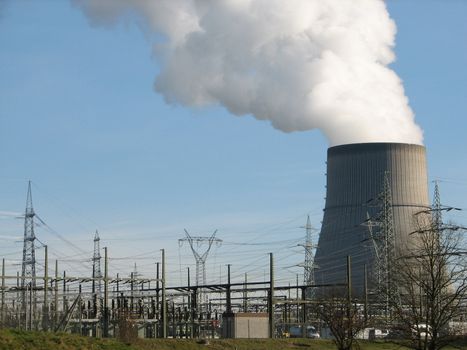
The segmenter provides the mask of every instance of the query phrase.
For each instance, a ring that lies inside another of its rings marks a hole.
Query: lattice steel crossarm
[[[206,284],[206,278],[205,263],[208,255],[212,247],[213,243],[220,245],[223,241],[220,239],[215,237],[217,230],[215,230],[211,236],[201,237],[203,236],[191,236],[186,229],[184,229],[186,236],[186,238],[179,239],[179,244],[183,244],[183,242],[188,242],[195,258],[196,264],[196,284],[197,286]],[[204,243],[208,243],[207,249],[203,253],[199,253],[194,245],[195,242],[199,246]]]

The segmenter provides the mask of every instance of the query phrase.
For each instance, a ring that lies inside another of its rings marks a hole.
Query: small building
[[[269,322],[268,313],[224,313],[222,317],[222,338],[269,338]]]

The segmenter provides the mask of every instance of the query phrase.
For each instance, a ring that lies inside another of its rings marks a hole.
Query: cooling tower
[[[375,265],[375,252],[369,232],[367,216],[376,217],[381,210],[380,201],[386,172],[392,197],[393,223],[396,250],[400,255],[417,236],[409,234],[416,229],[414,214],[429,208],[425,148],[419,145],[398,143],[364,143],[335,146],[328,149],[327,164],[327,177],[326,200],[320,236],[315,258],[315,284],[337,284],[346,283],[346,264],[347,256],[351,256],[352,284],[354,295],[363,295],[364,265],[366,264],[369,271],[369,282],[371,285],[371,273]]]

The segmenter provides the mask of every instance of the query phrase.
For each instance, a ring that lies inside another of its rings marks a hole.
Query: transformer
[[[347,256],[351,257],[352,293],[357,296],[364,294],[364,266],[367,266],[369,288],[373,285],[378,256],[376,252],[374,235],[381,230],[381,212],[385,187],[390,196],[391,226],[396,253],[400,255],[417,239],[415,234],[417,214],[430,209],[428,190],[425,147],[420,145],[399,143],[361,143],[335,146],[328,149],[327,160],[327,182],[324,214],[315,259],[315,285],[329,285],[323,291],[335,285],[347,284]]]

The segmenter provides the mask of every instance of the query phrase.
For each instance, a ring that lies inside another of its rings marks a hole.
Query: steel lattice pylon
[[[385,316],[389,316],[390,312],[389,305],[394,303],[394,298],[398,298],[398,292],[397,287],[393,281],[394,272],[394,262],[397,254],[394,228],[393,207],[389,173],[385,171],[384,176],[382,190],[378,198],[376,205],[380,210],[375,217],[370,217],[368,213],[365,225],[368,227],[370,239],[374,250],[374,261],[372,269],[375,293],[379,302],[384,308]],[[372,229],[377,227],[377,231]]]
[[[389,181],[389,175],[387,171],[384,176],[384,180],[382,196],[381,221],[381,237],[384,242],[384,253],[386,268],[386,272],[387,278],[389,283],[391,271],[391,263],[395,257],[395,243],[394,224],[392,202],[392,196]]]
[[[381,221],[381,239],[383,242],[383,254],[385,267],[384,268],[383,279],[386,298],[397,298],[397,287],[392,280],[395,272],[393,267],[396,256],[396,251],[395,249],[396,245],[394,228],[393,207],[391,189],[389,182],[389,173],[385,171],[384,180],[382,198]]]
[[[25,213],[23,250],[21,282],[21,298],[22,318],[28,328],[28,319],[27,310],[28,300],[27,289],[30,291],[29,300],[34,301],[36,300],[35,296],[36,282],[36,270],[35,265],[36,261],[35,256],[35,246],[34,219],[35,213],[33,208],[31,186],[31,181],[29,181]],[[29,312],[31,318],[35,313],[35,303],[28,307],[34,309]],[[29,324],[32,325],[32,320],[29,318]]]
[[[310,218],[308,214],[307,221],[305,228],[306,232],[306,239],[304,247],[305,249],[304,275],[304,285],[314,285],[314,263],[313,250],[314,246],[312,242],[312,228]],[[310,299],[313,295],[313,288],[306,288],[306,298]]]
[[[207,294],[203,293],[203,289],[202,287],[206,285],[206,269],[205,265],[207,257],[212,246],[214,242],[219,245],[223,242],[221,239],[215,237],[217,231],[216,229],[210,237],[191,236],[185,228],[186,237],[179,240],[179,245],[181,245],[186,241],[188,242],[195,258],[196,264],[196,283],[199,303],[198,306],[198,311],[201,315],[206,310],[206,306],[208,303]],[[207,243],[207,247],[202,254],[197,251],[203,243]]]
[[[92,262],[93,260],[93,294],[96,294],[98,298],[100,298],[102,289],[102,279],[101,265],[100,242],[100,238],[97,230],[96,230],[94,238],[94,252]]]
[[[196,264],[196,286],[206,285],[206,274],[205,263],[210,250],[214,242],[219,245],[223,241],[220,239],[215,237],[217,231],[216,229],[210,237],[191,236],[185,228],[186,238],[179,239],[179,245],[183,244],[186,240],[189,244],[195,258]],[[202,254],[198,252],[196,248],[198,248],[204,243],[208,244],[207,248]],[[194,246],[196,242],[196,247]]]
[[[438,181],[435,181],[434,194],[433,198],[432,211],[432,220],[434,228],[436,232],[440,232],[441,231],[442,221],[442,209],[439,190]]]

